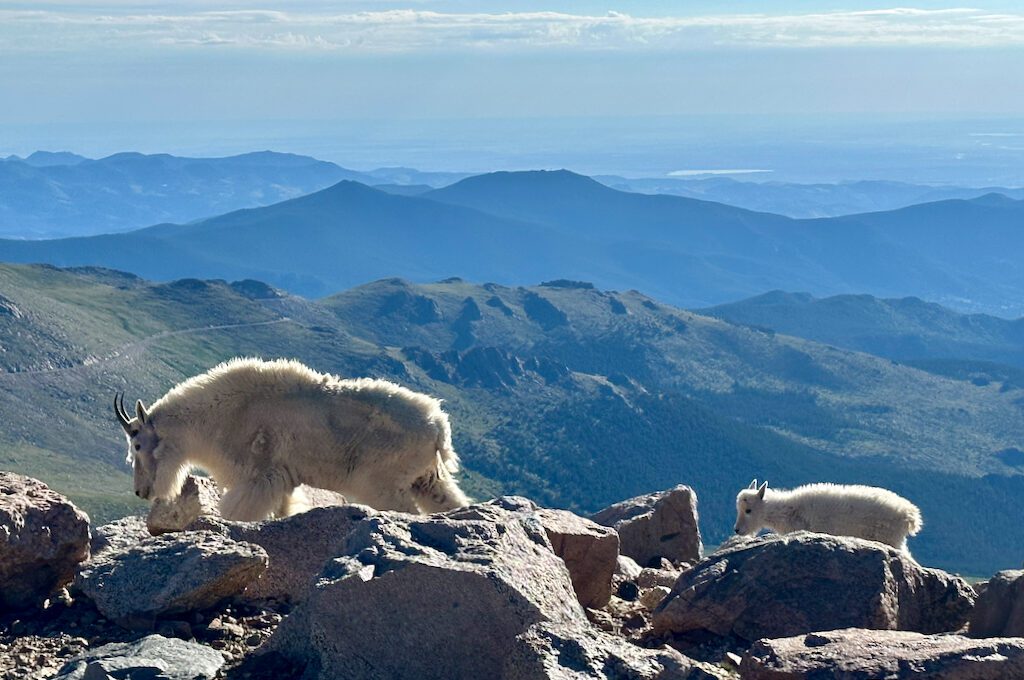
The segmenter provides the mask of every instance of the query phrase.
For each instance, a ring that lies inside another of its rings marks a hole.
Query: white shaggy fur
[[[452,447],[449,420],[439,400],[383,380],[339,378],[317,372],[294,360],[233,359],[174,387],[148,410],[138,401],[134,419],[121,422],[129,439],[129,460],[134,466],[136,494],[144,498],[171,498],[179,494],[185,476],[192,465],[206,471],[225,491],[220,507],[224,518],[249,521],[295,513],[293,493],[300,484],[337,491],[349,499],[378,509],[434,513],[469,503],[451,475],[458,469],[458,458]]]
[[[823,483],[804,485],[791,490],[770,490],[766,482],[759,487],[755,479],[749,487],[738,494],[736,533],[750,535],[765,527],[779,534],[802,530],[853,537],[882,542],[909,553],[906,542],[908,536],[916,535],[922,527],[921,512],[914,504],[889,490],[870,486]]]

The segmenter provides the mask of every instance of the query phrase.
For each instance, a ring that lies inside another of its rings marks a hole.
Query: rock
[[[108,678],[144,678],[176,680],[213,679],[226,661],[221,654],[200,644],[156,635],[150,635],[133,642],[108,644],[89,651],[66,664],[54,680],[104,680]]]
[[[0,472],[0,609],[30,607],[43,601],[46,597],[72,580],[77,565],[89,557],[89,518],[67,499],[38,480],[9,472]]]
[[[600,608],[607,604],[611,597],[612,579],[619,553],[619,540],[615,531],[563,510],[540,509],[536,512],[556,555],[562,558],[568,570],[576,593],[581,604],[589,608]]]
[[[523,297],[523,308],[528,318],[539,325],[547,332],[559,326],[568,325],[569,321],[565,313],[553,304],[545,297],[531,291],[526,291]]]
[[[614,528],[619,533],[621,553],[632,558],[641,566],[658,565],[660,558],[666,558],[672,562],[693,561],[700,559],[703,550],[698,521],[696,493],[689,487],[680,485],[669,490],[645,495],[617,503],[591,516],[592,521]]]
[[[245,634],[243,627],[236,623],[226,622],[219,618],[215,618],[207,628],[207,632],[214,637],[229,637],[242,638]]]
[[[348,505],[317,508],[283,519],[249,523],[235,522],[209,517],[200,518],[190,528],[198,530],[212,530],[230,539],[260,545],[268,556],[268,568],[261,578],[250,583],[245,589],[244,598],[253,601],[273,600],[294,604],[302,601],[316,577],[329,559],[339,555],[347,535],[355,524],[375,512],[366,506]]]
[[[624,555],[618,555],[614,577],[630,580],[636,580],[640,575],[643,569],[631,558]]]
[[[652,614],[655,631],[677,633],[705,630],[720,636],[733,635],[748,641],[847,627],[905,630],[932,633],[954,630],[962,627],[973,604],[974,594],[967,582],[939,570],[923,568],[906,554],[883,544],[854,538],[800,532],[783,535],[770,534],[713,554],[680,576],[671,593]]]
[[[1024,571],[1018,570],[1001,571],[988,581],[978,598],[969,620],[969,634],[973,637],[1024,637]]]
[[[9,299],[1,295],[0,296],[0,317],[6,316],[15,319],[20,319],[23,315],[20,309]]]
[[[356,523],[337,559],[329,561],[304,603],[296,606],[263,648],[306,666],[304,678],[500,678],[510,647],[532,624],[549,622],[586,627],[587,621],[564,564],[554,553],[538,517],[522,511],[533,504],[513,497],[424,517],[385,512]],[[438,650],[444,650],[444,659],[438,659]]]
[[[170,500],[158,499],[152,503],[146,521],[147,529],[154,536],[166,533],[184,530],[201,516],[219,516],[220,492],[212,479],[190,475],[186,479],[178,496]]]
[[[912,632],[885,630],[843,629],[776,639],[760,640],[752,646],[740,666],[742,680],[792,680],[830,678],[855,680],[871,678],[933,680],[1001,680],[1024,677],[1024,640],[1017,638],[970,639],[959,635],[924,635]]]
[[[339,493],[329,490],[302,485],[298,489],[298,493],[300,498],[304,499],[306,509],[346,505],[348,504],[346,497]]]
[[[192,528],[214,530],[235,540],[257,543],[269,552],[270,564],[267,574],[247,590],[246,597],[253,600],[272,599],[294,603],[300,601],[314,578],[319,573],[327,559],[336,555],[352,525],[375,511],[365,506],[350,505],[328,511],[316,510],[280,520],[271,520],[259,523],[243,523],[206,519],[193,523]],[[611,593],[611,576],[618,553],[618,539],[614,531],[566,511],[539,509],[530,500],[505,498],[506,510],[536,514],[545,530],[555,552],[566,564],[581,603],[588,607],[600,607],[607,603]],[[344,502],[344,497],[325,490],[303,487],[310,502],[319,502],[330,508]]]
[[[522,365],[517,357],[506,350],[494,347],[482,347],[476,346],[463,353],[456,353],[441,355],[454,365],[453,377],[457,383],[469,386],[478,386],[490,389],[499,389],[515,385],[523,372]]]
[[[259,546],[233,541],[217,533],[204,531],[189,531],[149,538],[123,551],[109,550],[87,565],[76,575],[75,586],[95,603],[98,610],[107,618],[127,628],[150,628],[157,618],[205,609],[225,599],[238,595],[266,569],[267,553]]]
[[[653,610],[668,596],[671,591],[668,587],[659,585],[644,591],[640,598],[640,603],[649,610]]]
[[[93,529],[90,545],[92,558],[96,557],[107,550],[124,550],[137,544],[141,541],[150,537],[145,518],[138,516],[128,516]]]
[[[644,568],[636,580],[637,585],[641,588],[652,588],[658,586],[673,587],[682,572],[678,570],[648,568]]]
[[[672,649],[652,650],[635,646],[623,640],[590,628],[540,622],[517,637],[505,662],[504,670],[499,677],[503,680],[557,680],[593,678],[617,678],[633,680],[683,680],[690,678],[726,677],[724,673],[718,676],[696,671],[698,664]]]
[[[187,640],[194,637],[191,626],[187,621],[177,620],[168,620],[160,623],[157,629],[157,633],[165,637],[169,637],[179,638]]]

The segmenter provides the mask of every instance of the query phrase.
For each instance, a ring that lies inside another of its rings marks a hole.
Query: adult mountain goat
[[[914,504],[889,490],[861,485],[843,485],[827,483],[809,484],[790,490],[769,490],[767,481],[758,487],[756,479],[736,497],[737,511],[736,534],[751,535],[765,527],[779,534],[802,530],[845,536],[851,536],[884,543],[909,553],[906,542],[908,536],[916,535],[922,527],[921,512]]]
[[[468,501],[451,475],[458,469],[458,458],[452,447],[449,419],[438,400],[380,379],[342,379],[317,372],[296,361],[279,360],[233,359],[176,386],[148,408],[138,400],[133,417],[125,410],[123,396],[115,398],[115,413],[128,438],[136,495],[148,499],[176,497],[191,466],[207,471],[224,491],[220,510],[227,519],[253,521],[272,515],[286,516],[300,509],[292,493],[301,484],[338,491],[351,500],[382,510],[437,512],[465,505]]]

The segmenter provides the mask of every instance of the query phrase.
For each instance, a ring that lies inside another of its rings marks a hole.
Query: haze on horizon
[[[969,8],[946,2],[918,2],[908,8],[880,2],[786,2],[682,3],[653,0],[608,5],[591,1],[498,3],[467,0],[297,2],[283,7],[259,0],[210,3],[137,0],[101,3],[76,0],[44,3],[0,2],[0,156],[64,149],[96,157],[127,150],[222,156],[264,148],[305,153],[359,169],[390,165],[468,172],[566,166],[583,172],[662,176],[699,170],[760,169],[756,178],[813,181],[871,178],[943,183],[1024,185],[1024,13],[1014,1],[994,0]]]

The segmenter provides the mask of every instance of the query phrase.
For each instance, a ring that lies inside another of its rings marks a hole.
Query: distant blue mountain
[[[937,202],[894,211],[827,219],[799,220],[694,199],[622,192],[568,171],[487,174],[416,196],[397,196],[348,181],[316,193],[267,207],[248,209],[184,225],[163,225],[127,234],[43,242],[0,241],[0,261],[45,262],[64,266],[96,264],[131,271],[150,278],[256,278],[310,296],[397,274],[419,282],[457,276],[513,284],[555,279],[588,280],[604,288],[636,289],[684,307],[706,307],[777,289],[806,290],[818,296],[861,291],[890,298],[916,295],[958,308],[1015,316],[1024,314],[1024,223],[1024,202],[997,197]]]
[[[78,165],[77,164],[91,159],[66,151],[59,152],[37,151],[22,160],[16,156],[8,157],[8,160],[20,160],[29,165],[36,167],[44,167]]]
[[[864,292],[890,297],[916,295],[958,308],[1013,316],[1024,314],[1024,258],[1008,255],[1024,252],[1024,202],[990,194],[976,199],[940,201],[896,210],[825,219],[797,220],[684,197],[635,194],[614,190],[591,179],[565,171],[484,174],[423,195],[427,198],[472,207],[498,215],[552,225],[579,238],[597,238],[608,242],[607,255],[617,268],[641,274],[650,293],[678,304],[700,299],[725,302],[777,288],[813,291],[817,294]]]
[[[542,227],[481,213],[472,209],[386,193],[355,182],[345,181],[318,192],[266,207],[241,210],[184,225],[165,224],[129,233],[44,241],[0,240],[0,261],[52,263],[64,266],[98,264],[163,280],[190,277],[219,278],[256,278],[314,297],[396,273],[418,281],[457,275],[506,281],[551,278],[550,274],[561,270],[565,252],[574,250],[571,241]]]
[[[1024,199],[1024,188],[989,187],[937,186],[888,181],[855,181],[824,184],[803,184],[769,181],[747,181],[726,177],[690,178],[647,178],[631,179],[615,176],[596,176],[596,180],[619,190],[653,194],[668,194],[719,202],[750,209],[775,213],[797,218],[827,217],[896,209],[916,204],[951,199],[972,199],[988,193],[996,192],[1018,199]]]
[[[720,318],[732,323],[752,326],[902,361],[949,360],[1002,363],[1024,369],[1024,318],[1010,320],[983,314],[962,314],[948,308],[916,298],[883,299],[868,295],[846,295],[818,298],[808,294],[773,291],[753,298],[698,311],[703,314]]]
[[[0,235],[31,238],[88,235],[133,230],[163,221],[185,222],[241,208],[268,205],[321,189],[344,179],[375,181],[373,177],[308,157],[266,151],[224,158],[185,158],[162,154],[120,153],[94,161],[71,153],[35,152],[25,159],[13,157],[0,161]]]
[[[918,282],[914,287],[890,287],[886,290],[865,286],[861,290],[891,296],[915,295],[969,311],[987,311],[1001,316],[1018,317],[1024,314],[1024,201],[991,194],[971,200],[948,200],[912,206],[898,210],[810,221],[811,225],[828,234],[870,234],[887,248],[885,263],[893,264],[906,278]],[[861,281],[868,281],[875,273],[863,270],[856,257],[850,257],[845,264],[846,271],[857,270]],[[913,259],[903,259],[903,254],[913,254]],[[851,256],[858,252],[850,249]]]
[[[388,193],[406,196],[414,196],[423,194],[435,188],[424,184],[411,184],[407,185],[397,184],[375,184],[372,188]]]
[[[663,195],[649,195],[613,190],[591,178],[565,170],[558,171],[500,172],[471,177],[451,185],[422,195],[427,198],[442,202],[461,205],[511,218],[545,224],[585,236],[596,236],[617,240],[698,238],[720,247],[751,248],[765,228],[789,223],[789,219],[776,215],[759,213],[714,202]]]
[[[445,186],[466,178],[473,173],[455,172],[424,171],[405,167],[384,167],[369,171],[365,173],[374,178],[376,184],[413,185],[422,185],[434,188]]]

